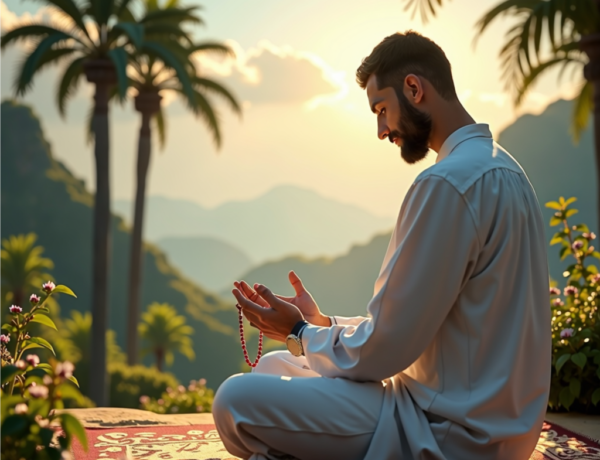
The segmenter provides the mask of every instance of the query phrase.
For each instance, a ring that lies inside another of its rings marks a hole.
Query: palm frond
[[[56,33],[42,39],[35,48],[25,59],[17,75],[15,83],[15,93],[18,95],[23,95],[30,87],[37,70],[39,69],[40,62],[44,61],[44,55],[51,50],[54,45],[71,38],[70,34]]]
[[[181,23],[187,23],[199,25],[204,25],[204,21],[199,16],[195,14],[197,7],[189,7],[187,8],[176,8],[160,9],[152,11],[148,11],[140,21],[142,24],[150,24],[156,22],[171,22],[176,24]]]
[[[73,60],[67,67],[63,73],[58,87],[56,99],[60,114],[64,117],[66,113],[66,102],[75,92],[81,77],[83,74],[83,64],[85,60],[85,57],[81,57]]]
[[[41,39],[48,36],[56,34],[61,34],[70,35],[70,38],[81,43],[78,37],[70,34],[67,31],[58,29],[54,27],[43,24],[30,24],[12,29],[3,35],[0,40],[0,48],[4,49],[5,47],[14,42],[18,42],[20,40],[25,40],[35,38]]]
[[[110,50],[107,54],[115,67],[117,78],[117,84],[120,100],[125,99],[129,82],[127,75],[127,66],[129,59],[129,55],[124,47],[118,47]]]
[[[161,105],[158,112],[154,116],[154,118],[158,135],[160,149],[163,150],[166,144],[166,121],[164,111]]]
[[[241,107],[238,102],[228,89],[213,80],[205,78],[199,77],[194,77],[192,80],[194,86],[198,86],[215,94],[225,99],[229,104],[232,110],[239,115],[241,115]]]
[[[192,39],[187,32],[182,29],[179,25],[168,23],[151,23],[145,26],[144,31],[147,38],[154,41],[173,40],[177,40],[181,39],[185,42],[187,47],[191,47],[193,43]]]
[[[593,84],[587,80],[582,86],[578,95],[575,99],[572,115],[570,130],[569,130],[575,145],[579,143],[582,133],[588,126],[590,115],[593,109]]]
[[[112,27],[108,38],[108,42],[111,43],[116,40],[122,35],[126,36],[135,47],[139,49],[144,39],[145,31],[144,25],[132,22],[119,22]]]
[[[235,53],[232,48],[228,46],[218,42],[203,42],[189,47],[189,51],[190,55],[200,52],[204,52],[208,51],[211,52],[215,52],[218,54],[224,54],[235,58]]]
[[[91,16],[93,17],[98,25],[103,26],[107,24],[111,15],[116,12],[115,7],[115,0],[89,0],[91,8],[90,9]]]
[[[193,110],[196,116],[204,120],[206,126],[211,133],[217,149],[220,149],[222,141],[220,129],[220,122],[216,113],[208,99],[199,91],[194,90],[194,96],[195,98]]]
[[[91,41],[91,38],[88,32],[84,22],[84,13],[79,7],[75,0],[37,0],[42,2],[47,5],[51,5],[55,7],[59,10],[63,12],[75,23],[80,31]]]
[[[417,12],[420,12],[421,18],[423,23],[426,24],[428,21],[428,15],[431,14],[434,18],[436,15],[437,9],[442,6],[443,0],[405,0],[405,5],[404,11],[406,11],[413,7],[413,11],[411,16],[411,20],[414,19]]]

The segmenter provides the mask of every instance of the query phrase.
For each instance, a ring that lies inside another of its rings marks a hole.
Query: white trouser
[[[217,429],[225,446],[230,453],[244,459],[259,460],[275,459],[328,460],[345,460],[362,459],[365,455],[378,422],[384,395],[383,383],[371,382],[360,383],[345,379],[323,377],[309,369],[305,357],[295,357],[287,351],[276,351],[264,355],[252,373],[235,375],[226,380],[218,389],[213,404],[213,414]]]

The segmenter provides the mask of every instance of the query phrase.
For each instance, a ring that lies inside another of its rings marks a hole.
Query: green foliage
[[[170,373],[158,372],[155,368],[151,368],[140,365],[133,366],[129,366],[123,363],[109,363],[108,370],[110,379],[109,396],[109,402],[112,407],[139,408],[141,395],[146,395],[152,398],[159,398],[161,394],[169,388],[176,388],[179,384],[176,378]]]
[[[55,460],[61,458],[62,452],[69,451],[74,437],[87,449],[87,440],[84,428],[75,417],[67,413],[56,411],[68,407],[81,407],[89,404],[79,391],[77,379],[73,376],[74,366],[69,361],[61,362],[51,358],[48,363],[41,363],[38,355],[28,353],[25,357],[25,352],[34,348],[47,350],[54,354],[53,346],[46,339],[31,336],[30,323],[36,323],[55,330],[56,326],[48,316],[50,310],[46,304],[53,294],[62,293],[76,296],[68,287],[48,282],[43,285],[40,295],[31,295],[30,300],[31,308],[27,312],[19,305],[13,305],[9,308],[11,319],[3,325],[0,348],[2,372],[1,395],[1,447],[3,459],[14,460],[28,459],[35,460]],[[56,427],[63,431],[57,438],[57,443],[53,441]]]
[[[46,273],[55,266],[51,260],[41,256],[45,248],[35,245],[37,237],[33,232],[26,235],[13,235],[2,239],[2,249],[0,253],[0,268],[2,279],[2,301],[0,305],[4,307],[12,302],[21,305],[24,301],[24,293],[42,284],[44,279],[53,279]]]
[[[190,326],[186,324],[186,319],[183,315],[178,315],[174,307],[168,304],[160,304],[155,302],[149,306],[147,311],[142,314],[142,321],[139,326],[139,333],[141,338],[146,342],[146,346],[142,351],[143,356],[152,352],[156,358],[156,364],[159,371],[162,370],[162,361],[165,360],[167,365],[172,365],[175,351],[181,353],[190,360],[195,359],[195,354],[193,348],[191,337],[194,331]]]
[[[211,412],[214,398],[214,393],[212,389],[207,388],[205,378],[198,381],[192,380],[187,388],[180,384],[176,389],[172,387],[168,387],[157,400],[146,395],[140,397],[140,408],[146,410],[161,414],[184,413],[194,413]]]
[[[561,259],[572,258],[574,262],[568,266],[563,275],[566,280],[566,285],[562,292],[558,287],[552,286],[550,290],[552,315],[552,359],[553,369],[549,405],[552,410],[575,408],[582,411],[599,413],[600,389],[600,316],[597,297],[600,293],[600,275],[597,267],[589,262],[588,258],[600,258],[600,253],[591,245],[596,236],[585,224],[570,225],[567,220],[578,212],[570,206],[577,200],[575,198],[565,199],[561,196],[558,201],[549,202],[545,206],[556,211],[549,225],[562,227],[554,235],[550,244],[560,246]]]

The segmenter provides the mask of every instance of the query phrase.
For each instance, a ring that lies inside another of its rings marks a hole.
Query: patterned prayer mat
[[[189,425],[187,426],[159,426],[103,429],[95,428],[87,428],[89,449],[87,454],[76,441],[73,451],[76,460],[122,460],[126,459],[161,460],[239,460],[226,451],[219,437],[214,425]],[[570,431],[558,425],[545,422],[536,448],[529,460],[600,460],[600,444],[588,438]]]

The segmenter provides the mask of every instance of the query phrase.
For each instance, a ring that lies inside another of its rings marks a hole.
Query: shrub
[[[206,387],[206,379],[201,379],[198,381],[192,380],[187,388],[180,384],[176,389],[168,387],[158,400],[145,395],[140,398],[140,408],[146,410],[161,414],[182,413],[194,413],[211,412],[214,395],[213,390]]]
[[[109,395],[110,405],[116,407],[135,408],[139,408],[139,401],[141,396],[144,395],[158,399],[169,387],[174,388],[178,387],[179,383],[172,373],[160,372],[155,368],[151,368],[140,365],[132,366],[122,363],[112,363],[107,366],[110,380]]]
[[[556,211],[550,222],[551,226],[562,225],[562,229],[553,235],[550,245],[561,244],[560,255],[562,261],[569,257],[575,262],[568,266],[563,274],[567,284],[562,291],[555,284],[550,288],[552,316],[552,363],[554,372],[552,373],[549,406],[553,410],[573,408],[585,412],[600,412],[598,404],[600,400],[600,314],[598,306],[598,296],[600,292],[600,275],[596,266],[588,263],[588,258],[593,257],[600,259],[600,253],[591,245],[596,236],[585,224],[570,226],[567,219],[579,211],[569,206],[577,200],[573,198],[566,200],[562,197],[556,202],[550,202],[545,205]]]

